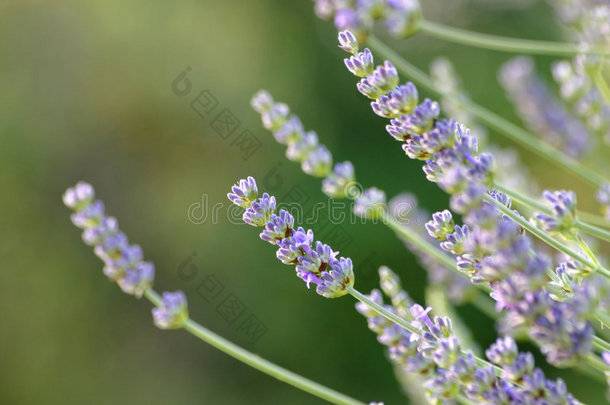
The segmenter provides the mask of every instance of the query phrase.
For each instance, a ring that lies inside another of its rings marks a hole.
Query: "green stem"
[[[363,294],[352,287],[346,287],[346,289],[354,298],[368,306],[380,315],[392,322],[403,328],[409,332],[419,336],[421,336],[422,332],[407,321],[379,305]],[[492,364],[477,356],[474,356],[475,361],[479,367],[493,367],[497,375],[501,377],[503,372],[502,368]]]
[[[610,222],[606,219],[603,216],[586,212],[578,211],[577,212],[577,217],[590,224],[593,223],[597,224],[598,227],[603,228],[610,228]]]
[[[608,278],[610,278],[610,271],[602,266],[592,262],[587,258],[574,251],[543,231],[532,225],[526,220],[512,211],[489,195],[485,194],[483,198],[486,201],[502,212],[502,213],[516,222],[533,235],[550,246],[589,267],[594,271],[596,271]]]
[[[610,351],[610,343],[607,342],[601,338],[597,336],[593,336],[593,346],[601,351]]]
[[[257,355],[246,350],[225,339],[211,331],[189,318],[184,322],[184,329],[200,339],[228,355],[254,368],[279,380],[331,403],[345,405],[365,405],[364,403],[308,379],[292,372],[266,360]],[[156,306],[163,305],[159,296],[154,290],[150,289],[145,292],[145,296]]]
[[[543,142],[539,138],[480,105],[466,99],[458,94],[441,92],[435,85],[429,76],[407,61],[372,34],[367,41],[370,47],[385,58],[392,61],[400,72],[409,77],[420,85],[439,97],[443,96],[462,105],[485,124],[503,134],[508,138],[560,167],[564,168],[595,186],[598,187],[608,182],[603,176],[584,166],[580,162],[549,145]]]
[[[603,97],[607,105],[610,106],[610,89],[604,78],[603,74],[601,69],[596,69],[596,71],[592,73],[592,78],[598,90]]]
[[[588,364],[595,368],[596,369],[604,373],[606,372],[610,372],[610,366],[606,364],[603,360],[596,355],[592,353],[589,353],[585,358]]]
[[[610,242],[610,231],[604,229],[600,227],[590,224],[591,220],[600,223],[605,223],[606,221],[601,217],[591,214],[579,211],[577,213],[577,219],[574,225],[576,228],[594,237]],[[547,214],[552,214],[551,210],[542,203],[516,190],[505,187],[495,182],[493,187],[500,191],[519,203],[530,207],[540,212]],[[589,218],[586,222],[579,219],[579,217]]]
[[[577,228],[588,234],[597,238],[605,241],[610,242],[610,231],[604,229],[584,222],[577,218],[574,224],[576,228]]]
[[[571,57],[581,53],[605,55],[610,55],[610,51],[604,48],[596,47],[585,50],[580,50],[576,44],[545,41],[521,39],[497,36],[447,26],[434,22],[423,20],[419,26],[420,31],[436,38],[459,44],[485,49],[523,54],[551,55]]]

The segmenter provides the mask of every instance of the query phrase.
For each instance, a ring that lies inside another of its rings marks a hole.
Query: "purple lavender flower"
[[[243,219],[249,225],[266,228],[260,233],[260,238],[278,246],[276,254],[279,260],[285,264],[296,265],[296,275],[306,282],[308,289],[311,283],[317,284],[316,290],[318,294],[328,298],[333,298],[345,295],[354,283],[354,276],[352,263],[350,259],[336,258],[337,252],[333,251],[331,247],[318,241],[313,245],[314,237],[312,230],[306,231],[302,228],[294,229],[294,219],[287,211],[281,210],[277,215],[275,197],[264,193],[262,198],[251,202],[245,208]],[[233,198],[229,194],[229,199],[237,205],[241,207],[244,200]],[[254,179],[248,178],[250,188],[257,187]],[[242,184],[243,180],[237,184]]]
[[[345,51],[352,54],[356,54],[359,50],[359,45],[357,40],[353,34],[349,31],[343,31],[339,33],[339,47]],[[321,2],[315,2],[318,3],[323,3]]]
[[[355,173],[354,168],[351,162],[347,161],[335,164],[332,172],[323,180],[322,189],[326,195],[332,198],[342,198],[346,197],[346,193],[349,186],[355,182]]]
[[[374,66],[373,57],[369,49],[365,49],[364,51],[356,54],[345,60],[345,64],[349,71],[356,76],[363,77],[369,74],[373,71]]]
[[[258,198],[258,190],[254,178],[250,177],[246,179],[241,181],[232,187],[232,193],[226,194],[231,202],[243,208],[249,207],[252,202]]]
[[[546,379],[543,373],[534,367],[533,356],[529,353],[519,353],[515,342],[509,337],[500,339],[487,350],[486,354],[490,361],[498,366],[501,372],[497,373],[492,364],[480,365],[471,352],[463,350],[452,330],[451,322],[448,318],[430,317],[430,309],[417,304],[410,304],[410,317],[404,317],[417,332],[410,332],[401,328],[382,317],[362,303],[357,303],[356,310],[366,317],[369,328],[377,334],[379,342],[388,347],[390,360],[397,366],[409,372],[418,374],[423,377],[428,400],[435,404],[456,398],[460,394],[475,403],[497,404],[530,403],[558,403],[577,404],[578,402],[568,393],[564,383],[560,379],[554,382]],[[384,305],[380,291],[373,290],[369,298],[378,305],[382,306],[391,312],[398,313],[395,305]],[[393,295],[397,294],[398,282],[394,281],[389,289]]]
[[[141,248],[137,245],[130,245],[126,236],[119,230],[117,220],[112,217],[107,217],[104,212],[103,202],[94,200],[94,191],[92,186],[80,181],[74,188],[69,188],[63,195],[64,203],[75,211],[71,216],[72,221],[75,225],[83,230],[82,238],[86,244],[93,246],[94,252],[104,263],[104,274],[117,283],[125,293],[140,297],[151,287],[154,279],[154,267],[152,263],[144,262]]]
[[[182,291],[178,291],[174,292],[164,292],[162,295],[162,302],[161,306],[153,308],[152,312],[155,325],[161,329],[174,329],[181,328],[186,320],[188,319],[187,302],[186,297]]]
[[[382,218],[386,210],[386,197],[384,192],[374,187],[364,190],[361,196],[356,199],[355,204],[353,208],[353,212],[360,217],[371,219],[377,219]]]
[[[257,227],[264,226],[271,220],[276,208],[276,201],[274,196],[270,196],[265,192],[262,197],[255,201],[252,201],[246,209],[243,215],[243,221],[248,224]],[[235,204],[240,206],[240,204]]]
[[[291,236],[294,228],[294,218],[288,211],[281,209],[278,215],[272,213],[271,218],[265,225],[265,230],[260,235],[261,239],[275,245],[278,241],[290,236]]]
[[[425,227],[429,234],[429,235],[438,240],[443,241],[447,239],[447,235],[451,234],[453,232],[455,225],[451,212],[445,209],[444,211],[436,213],[432,215],[432,220],[426,223]]]
[[[290,160],[300,162],[302,162],[307,159],[309,155],[310,155],[317,150],[319,144],[318,141],[318,137],[316,133],[312,131],[307,131],[309,132],[304,133],[301,138],[293,142],[289,142],[286,152],[286,157]]]
[[[514,104],[522,119],[529,128],[569,155],[575,157],[580,157],[587,153],[591,146],[591,137],[580,121],[569,115],[559,102],[553,97],[545,83],[535,75],[533,61],[526,57],[518,57],[505,64],[500,73],[500,81]]]
[[[325,177],[329,174],[332,167],[332,155],[324,145],[320,145],[313,151],[312,151],[302,163],[302,170],[307,174],[317,177]]]
[[[540,213],[535,213],[534,217],[540,225],[543,230],[550,233],[556,233],[569,232],[573,231],[576,213],[576,197],[575,193],[571,191],[562,190],[551,192],[546,189],[543,193],[544,198],[548,200],[551,204],[552,215],[548,215]]]

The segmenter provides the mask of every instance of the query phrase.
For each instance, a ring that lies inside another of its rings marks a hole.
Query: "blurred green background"
[[[276,261],[273,249],[259,240],[254,228],[231,224],[226,215],[226,193],[236,180],[252,174],[282,200],[296,185],[308,198],[307,206],[324,199],[318,180],[302,174],[298,166],[283,159],[284,148],[273,141],[249,106],[250,95],[264,87],[301,117],[307,129],[315,129],[338,161],[352,160],[361,184],[383,188],[390,197],[404,191],[413,191],[430,211],[447,206],[447,197],[424,179],[419,163],[410,161],[384,131],[384,120],[372,114],[365,99],[356,92],[354,79],[345,69],[332,25],[315,19],[312,1],[250,0],[218,1],[66,1],[6,0],[0,3],[0,183],[2,191],[2,271],[0,275],[0,403],[181,404],[313,404],[322,402],[241,364],[181,331],[163,332],[152,326],[149,303],[124,294],[103,276],[101,263],[83,243],[60,199],[64,190],[80,179],[90,182],[131,241],[140,244],[157,269],[156,289],[186,291],[192,317],[216,332],[281,365],[362,400],[407,403],[380,346],[349,298],[328,301],[305,289],[292,270]],[[537,39],[562,38],[551,11],[544,2],[460,1],[425,0],[424,13],[431,19],[490,33]],[[392,44],[421,68],[440,55],[451,58],[473,98],[512,119],[516,119],[495,78],[498,67],[511,56],[452,45],[421,36]],[[374,224],[345,224],[341,227],[350,240],[341,253],[369,266],[356,285],[365,292],[377,285],[371,268],[384,264],[398,272],[411,296],[422,301],[426,276],[403,245],[388,229]],[[217,312],[219,301],[208,302],[198,291],[202,282],[212,275],[246,307],[243,317],[253,313],[267,330],[255,343]],[[548,369],[548,376],[564,376],[572,393],[587,403],[602,403],[602,387],[571,371]],[[491,322],[471,306],[458,308],[481,344],[487,345],[496,338]],[[543,185],[580,188],[572,178],[558,174],[528,154],[521,155]],[[190,221],[186,211],[205,194],[209,205],[224,203],[218,221]],[[232,136],[223,140],[210,126],[213,116],[225,107],[242,123]],[[219,101],[215,113],[201,118],[191,107],[190,102],[205,89]],[[247,128],[263,145],[247,160],[232,141]],[[189,66],[190,94],[181,97],[172,91],[172,81]],[[540,71],[547,75],[551,58],[536,58]],[[532,346],[521,346],[536,353],[540,366],[545,364]],[[192,280],[180,275],[186,264]]]

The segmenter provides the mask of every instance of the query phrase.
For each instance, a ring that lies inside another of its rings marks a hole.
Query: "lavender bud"
[[[271,109],[274,104],[273,98],[267,90],[261,90],[255,94],[252,98],[250,103],[253,109],[259,113],[263,113]]]
[[[317,177],[326,177],[329,173],[332,167],[332,155],[324,145],[319,145],[317,149],[309,154],[306,159],[302,163],[302,170],[307,174]]]
[[[365,77],[373,71],[374,66],[373,57],[369,49],[368,48],[361,52],[360,52],[344,60],[346,66],[351,73],[358,77]]]
[[[63,195],[63,201],[66,206],[73,209],[77,211],[91,204],[94,198],[94,192],[93,188],[90,184],[81,181],[76,184],[73,188],[68,188]]]
[[[273,132],[274,137],[277,142],[281,144],[289,144],[295,142],[299,140],[303,137],[304,131],[303,125],[298,117],[293,114],[281,127]]]
[[[355,177],[354,168],[351,162],[347,161],[335,164],[333,170],[323,181],[322,189],[326,195],[332,198],[344,198],[346,195],[349,187],[355,183]]]
[[[177,291],[175,292],[164,292],[162,295],[162,302],[161,306],[152,309],[153,318],[156,326],[162,329],[172,329],[181,328],[188,318],[187,303],[185,295],[182,291]]]
[[[341,258],[339,260],[332,258],[330,265],[330,271],[322,272],[320,278],[322,279],[322,283],[317,286],[316,291],[319,294],[327,298],[333,298],[340,297],[348,293],[347,288],[353,287],[355,278],[354,279],[353,267],[351,259]]]
[[[246,179],[242,179],[232,187],[232,193],[227,194],[228,199],[236,205],[244,208],[248,208],[254,200],[255,201],[258,197],[258,191],[256,182],[254,178],[250,176]]]
[[[357,41],[356,37],[348,30],[339,32],[338,37],[339,43],[339,47],[345,51],[352,54],[356,54],[359,49],[358,39]]]
[[[290,160],[300,162],[307,158],[307,156],[317,149],[318,145],[318,137],[316,133],[312,131],[303,134],[301,138],[288,144],[286,152],[286,157]]]
[[[443,241],[447,239],[447,235],[451,233],[454,229],[455,225],[450,211],[445,210],[441,212],[437,212],[432,215],[432,220],[426,223],[425,227],[429,235],[438,240]]]
[[[255,201],[253,201],[244,213],[242,218],[244,222],[252,226],[258,227],[265,226],[275,212],[276,206],[276,201],[274,196],[270,196],[265,192],[262,197]]]
[[[371,219],[381,219],[386,211],[386,197],[384,192],[374,187],[364,190],[361,196],[356,199],[355,204],[353,208],[353,212],[360,217]]]

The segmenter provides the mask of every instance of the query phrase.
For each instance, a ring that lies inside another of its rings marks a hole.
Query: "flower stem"
[[[550,246],[589,267],[594,271],[596,271],[608,278],[610,278],[610,271],[602,266],[592,262],[587,258],[574,251],[543,231],[532,225],[528,221],[505,206],[496,200],[488,194],[485,194],[483,199],[507,216],[516,222],[533,235]]]
[[[577,45],[569,43],[565,43],[545,41],[521,39],[497,36],[451,27],[430,21],[422,20],[419,26],[420,31],[436,38],[473,47],[506,52],[512,52],[522,54],[553,55],[560,56],[572,56],[582,53],[605,55],[609,55],[610,51],[606,49],[598,47],[593,47],[587,50],[579,50]]]
[[[595,186],[598,187],[608,182],[602,175],[584,166],[576,160],[542,141],[533,134],[521,128],[484,107],[464,98],[458,94],[441,92],[435,85],[429,76],[407,61],[372,34],[367,41],[369,45],[375,52],[392,61],[401,73],[407,76],[437,96],[443,96],[462,105],[485,124],[503,134],[508,138],[558,166],[564,168]]]
[[[610,242],[610,231],[604,229],[584,222],[577,218],[574,224],[576,228],[577,228],[588,234],[597,238],[605,241]]]
[[[610,371],[610,366],[606,364],[603,360],[596,355],[592,353],[589,353],[585,358],[588,364],[589,364],[596,369],[604,373]]]
[[[600,227],[590,224],[593,222],[608,226],[610,225],[603,217],[583,211],[577,211],[577,220],[575,226],[584,232],[604,240],[610,241],[610,232]],[[514,200],[523,205],[528,206],[538,211],[546,214],[550,214],[552,213],[550,209],[542,203],[527,195],[516,190],[508,188],[497,183],[494,183],[494,188],[510,197]]]
[[[345,405],[365,405],[364,403],[308,379],[292,372],[266,360],[257,355],[246,350],[225,339],[211,331],[189,318],[184,322],[184,329],[212,346],[234,358],[254,368],[279,380],[331,403]],[[145,293],[146,298],[156,306],[162,305],[160,297],[154,290],[148,289]]]
[[[593,336],[593,346],[601,351],[610,351],[610,343],[607,342],[601,338],[597,336]]]
[[[601,68],[600,69],[596,69],[596,71],[592,73],[592,78],[598,90],[603,97],[607,105],[610,106],[610,89],[603,75]]]

